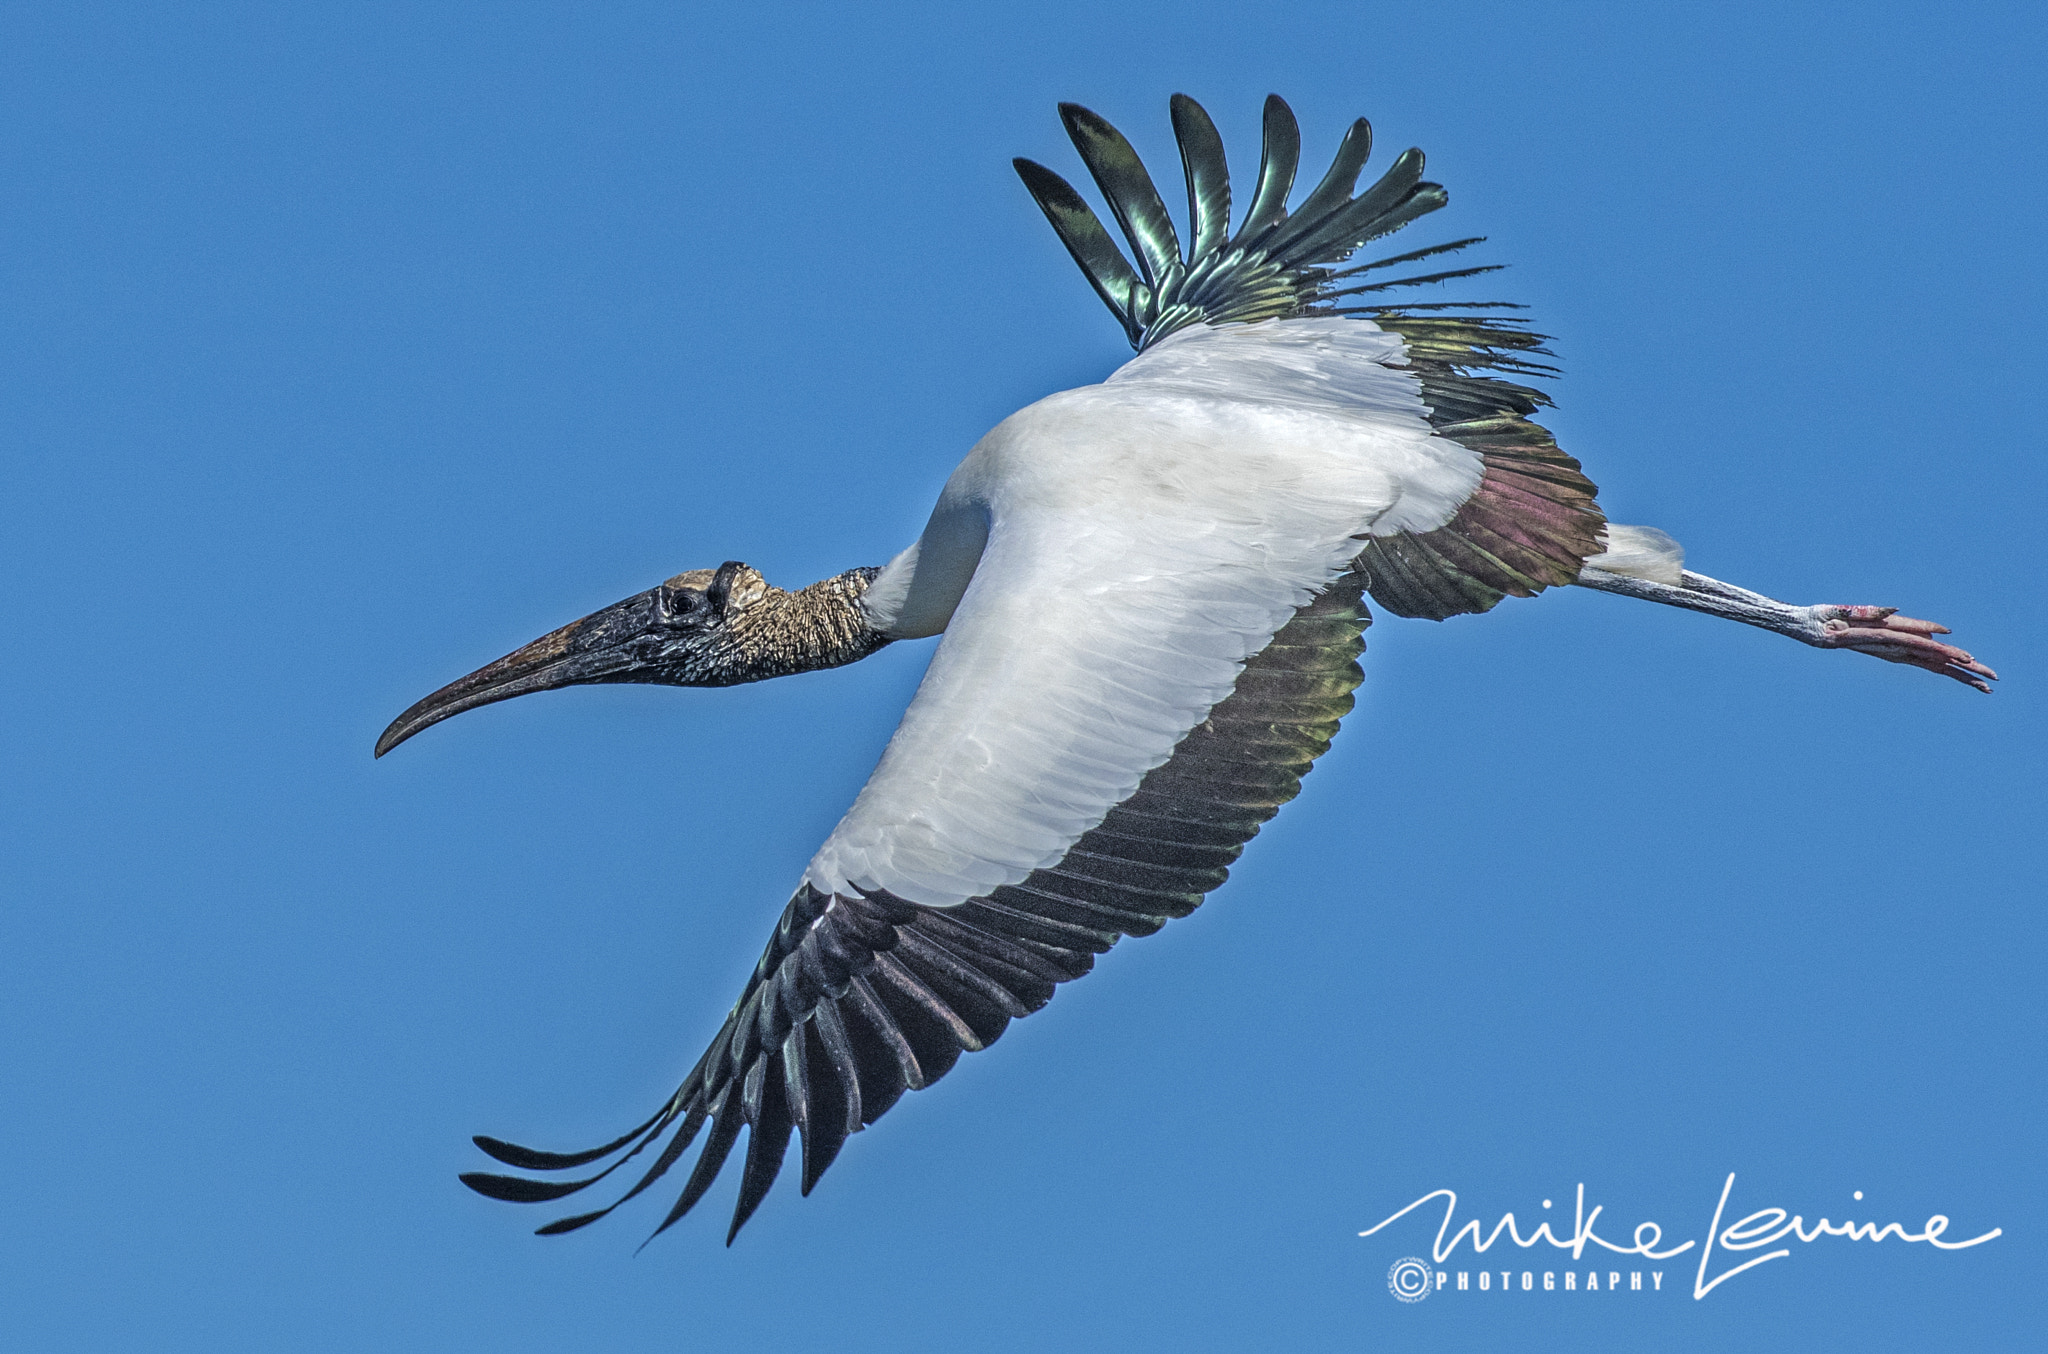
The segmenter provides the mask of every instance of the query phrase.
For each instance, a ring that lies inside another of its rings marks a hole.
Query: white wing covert
[[[1430,433],[1415,379],[1374,359],[1400,359],[1400,341],[1354,321],[1308,320],[1178,334],[1101,385],[1058,394],[1011,417],[978,446],[947,485],[917,567],[931,565],[957,514],[986,518],[986,543],[920,689],[868,784],[811,864],[804,882],[825,894],[883,890],[915,904],[950,906],[1052,864],[1136,786],[1231,689],[1240,669],[1304,603],[1350,566],[1369,527],[1392,514],[1439,527],[1479,480],[1478,456]]]

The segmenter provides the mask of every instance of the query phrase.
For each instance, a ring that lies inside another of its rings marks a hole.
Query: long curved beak
[[[649,680],[638,675],[649,670],[634,641],[649,635],[654,627],[655,594],[659,589],[638,594],[554,631],[425,697],[397,717],[378,738],[373,755],[380,757],[425,728],[467,710],[530,693],[590,682]]]

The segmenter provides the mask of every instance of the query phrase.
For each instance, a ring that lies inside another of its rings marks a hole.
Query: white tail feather
[[[1609,522],[1601,533],[1604,552],[1584,561],[1583,567],[1675,586],[1680,584],[1684,566],[1684,551],[1680,543],[1662,531],[1650,527],[1622,525]]]

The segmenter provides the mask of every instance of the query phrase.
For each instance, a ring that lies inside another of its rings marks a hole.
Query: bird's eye
[[[663,619],[673,624],[693,624],[701,622],[706,612],[706,598],[698,589],[664,589],[662,596]]]

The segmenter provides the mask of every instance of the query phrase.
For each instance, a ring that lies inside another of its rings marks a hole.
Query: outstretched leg
[[[1678,570],[1676,584],[1606,570],[1589,564],[1575,581],[1580,585],[1718,616],[1771,630],[1816,647],[1850,649],[1940,673],[1987,693],[1997,674],[1964,650],[1931,637],[1950,632],[1946,626],[1898,615],[1895,608],[1840,605],[1793,606],[1690,571]]]

